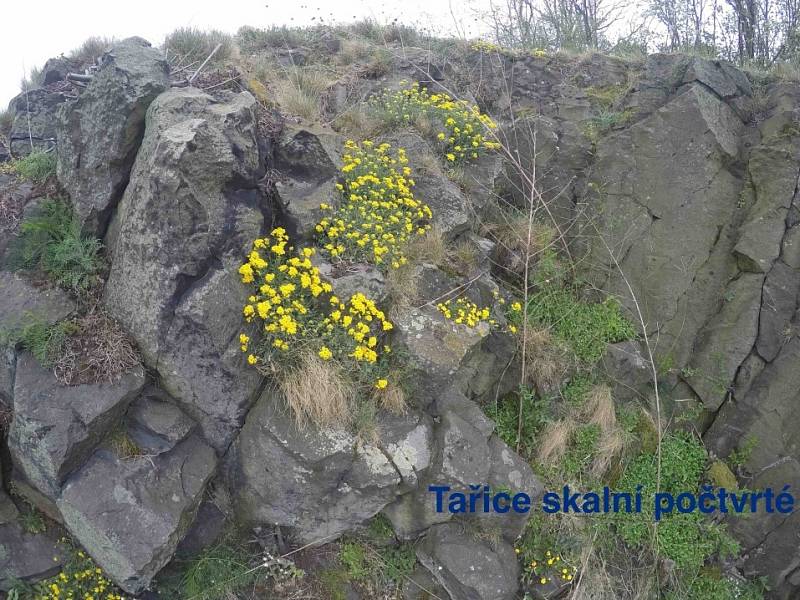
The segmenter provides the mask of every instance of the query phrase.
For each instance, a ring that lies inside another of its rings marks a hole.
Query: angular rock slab
[[[0,329],[9,330],[17,329],[31,320],[41,321],[48,324],[52,324],[69,316],[75,309],[75,304],[66,293],[57,288],[39,288],[35,287],[18,274],[0,270]]]
[[[9,431],[8,444],[12,460],[33,486],[50,499],[56,497],[66,476],[82,464],[101,440],[119,420],[130,403],[145,383],[144,373],[139,370],[130,372],[116,382],[71,386],[64,386],[57,381],[51,372],[41,367],[32,355],[25,353],[18,359],[14,389],[14,417]]]
[[[400,494],[417,485],[419,474],[427,468],[431,459],[431,423],[429,417],[410,414],[399,416],[380,413],[377,418],[379,443],[360,442],[348,431],[310,428],[298,431],[281,398],[267,390],[252,410],[228,458],[231,462],[231,482],[237,513],[245,522],[276,524],[290,527],[294,537],[303,544],[329,541],[373,516]]]
[[[57,128],[58,148],[57,176],[71,198],[77,215],[86,231],[99,235],[103,234],[113,210],[125,189],[145,125],[145,114],[149,105],[158,95],[169,87],[169,66],[163,55],[143,39],[133,37],[121,41],[102,57],[100,69],[77,100],[68,103],[59,111]]]
[[[417,556],[420,561],[432,574],[439,584],[447,590],[453,600],[510,600],[515,597],[517,592],[519,567],[516,555],[512,546],[505,542],[499,542],[493,547],[463,529],[461,525],[454,523],[432,526],[425,540],[417,550]]]
[[[67,481],[57,505],[69,530],[103,570],[125,591],[136,594],[147,588],[155,575],[171,558],[193,519],[206,485],[217,467],[214,450],[194,434],[170,451],[153,458],[118,459],[108,450],[98,450],[81,470]]]
[[[249,293],[236,272],[254,241],[271,222],[268,204],[256,185],[261,173],[254,111],[257,103],[250,93],[225,93],[216,99],[193,87],[166,91],[150,105],[145,135],[128,186],[109,232],[108,242],[113,258],[104,298],[105,307],[133,336],[147,365],[159,373],[162,387],[199,423],[206,438],[223,453],[243,421],[248,407],[254,400],[262,377],[245,362],[237,340],[243,326],[241,312]]]
[[[507,368],[512,359],[515,347],[513,339],[509,335],[491,330],[487,323],[481,323],[475,327],[457,324],[445,318],[435,307],[406,310],[395,319],[396,334],[393,341],[407,353],[411,368],[418,374],[419,388],[415,390],[415,400],[422,404],[428,404],[450,387],[454,385],[471,397],[481,398],[494,395],[498,389],[501,396],[513,382],[513,376]]]
[[[62,550],[55,541],[46,534],[28,534],[19,523],[13,522],[0,525],[0,590],[6,591],[10,589],[13,584],[20,580],[34,582],[56,574],[60,570],[64,558]]]

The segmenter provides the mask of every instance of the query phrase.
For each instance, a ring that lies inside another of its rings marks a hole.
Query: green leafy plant
[[[20,345],[22,349],[26,350],[32,354],[42,366],[49,369],[53,367],[61,355],[68,336],[74,332],[74,327],[70,321],[63,321],[53,324],[32,318],[19,329],[4,335],[5,345]]]
[[[126,597],[84,551],[73,545],[67,538],[62,538],[59,543],[59,552],[65,558],[61,572],[36,584],[31,595],[24,591],[20,594],[20,598],[40,600],[62,600],[68,598],[82,599],[91,598],[95,600],[122,600]]]
[[[241,548],[229,543],[222,543],[206,549],[198,556],[188,563],[181,580],[180,597],[195,600],[225,600],[238,590],[256,581],[260,574],[258,569],[253,568],[250,555]]]
[[[486,414],[495,422],[497,434],[505,443],[512,447],[516,447],[518,428],[519,401],[522,401],[522,430],[520,440],[520,452],[524,457],[532,458],[538,441],[537,436],[549,417],[549,409],[550,403],[545,399],[538,397],[530,388],[522,387],[517,392],[488,405],[485,409]]]
[[[55,283],[75,293],[83,293],[99,282],[103,264],[100,241],[83,235],[70,207],[64,201],[51,199],[46,201],[34,215],[24,220],[20,226],[20,234],[11,250],[10,264],[13,269],[38,269],[48,275]]]

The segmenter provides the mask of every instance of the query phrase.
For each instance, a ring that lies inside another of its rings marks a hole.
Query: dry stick
[[[662,436],[661,409],[657,370],[647,332],[647,327],[637,298],[629,281],[617,259],[610,247],[595,225],[593,226],[603,244],[627,288],[635,308],[642,332],[650,366],[654,395],[656,411],[657,443],[657,472],[655,493],[658,494],[660,490],[662,454],[661,456]],[[656,559],[658,558],[658,523],[654,522],[654,542],[653,546]],[[656,563],[656,578],[658,582],[658,567]]]
[[[220,48],[221,48],[222,44],[218,43],[208,56],[203,62],[194,74],[187,80],[190,85],[195,78],[196,78],[206,65],[213,57]]]

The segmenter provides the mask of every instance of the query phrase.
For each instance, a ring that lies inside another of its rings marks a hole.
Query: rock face
[[[379,443],[362,442],[345,430],[319,429],[298,430],[281,398],[267,390],[252,410],[229,458],[235,464],[230,487],[234,490],[238,513],[246,522],[287,525],[295,538],[304,543],[320,543],[331,540],[373,516],[400,494],[419,484],[418,477],[430,465],[432,424],[428,416],[410,414],[399,416],[381,413],[377,419]]]
[[[57,129],[58,149],[57,173],[59,180],[71,197],[78,217],[86,230],[96,235],[103,235],[113,210],[123,193],[143,134],[145,114],[150,103],[169,86],[168,64],[162,55],[142,38],[128,38],[115,45],[102,59],[100,69],[78,99],[67,103],[59,112]]]
[[[62,554],[54,539],[47,535],[26,533],[18,523],[0,524],[0,590],[7,591],[20,581],[33,582],[55,574],[61,569],[62,560],[58,558]]]
[[[81,471],[67,481],[57,505],[63,516],[65,524],[78,540],[112,578],[127,592],[135,595],[148,587],[153,577],[170,559],[192,520],[206,484],[216,469],[215,451],[196,435],[191,435],[168,453],[152,458],[119,459],[107,450],[97,450]]]
[[[41,367],[31,355],[23,354],[17,362],[14,390],[14,416],[9,433],[9,449],[14,464],[37,490],[51,499],[55,499],[66,476],[84,463],[93,449],[118,421],[145,382],[144,374],[140,372],[129,373],[116,383],[83,385],[68,387],[58,383],[52,373]]]
[[[22,93],[10,101],[9,108],[14,114],[14,118],[9,135],[9,145],[12,156],[16,158],[22,158],[34,151],[50,151],[55,148],[57,140],[57,112],[59,108],[68,98],[61,92],[52,92],[44,88],[37,88]]]
[[[236,274],[241,259],[270,221],[268,205],[256,185],[261,172],[254,114],[255,100],[249,93],[229,94],[218,100],[192,87],[162,93],[149,109],[147,130],[127,188],[108,236],[113,260],[104,298],[105,308],[123,324],[137,342],[147,365],[157,371],[163,386],[202,427],[204,436],[219,450],[224,450],[232,439],[258,389],[261,377],[245,364],[238,347],[242,308],[248,295]]]

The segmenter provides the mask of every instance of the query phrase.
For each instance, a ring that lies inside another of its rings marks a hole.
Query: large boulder
[[[195,88],[173,89],[159,96],[149,109],[145,135],[127,188],[109,232],[108,243],[113,260],[104,296],[105,308],[134,336],[146,364],[158,373],[162,385],[201,426],[205,436],[218,451],[224,451],[241,424],[262,380],[256,371],[245,364],[237,341],[242,323],[241,311],[249,294],[238,278],[236,270],[255,240],[271,223],[268,201],[257,188],[261,170],[254,112],[257,101],[248,93],[223,93],[218,100]]]
[[[346,430],[314,427],[298,430],[281,397],[268,389],[251,411],[239,437],[231,451],[231,483],[238,517],[249,523],[276,524],[288,527],[296,541],[304,543],[320,543],[331,540],[376,514],[399,495],[418,485],[420,475],[431,464],[431,417],[411,413],[396,415],[381,412],[376,416],[377,441],[361,440]]]
[[[216,469],[215,452],[198,435],[192,434],[168,452],[154,456],[122,458],[105,449],[97,450],[84,467],[67,481],[57,504],[66,526],[102,569],[123,589],[132,594],[137,594],[149,586],[153,578],[170,559],[193,520],[206,485]]]
[[[14,390],[14,417],[9,431],[8,446],[14,464],[36,489],[52,500],[56,497],[65,478],[85,461],[99,442],[116,424],[145,382],[144,374],[140,370],[130,372],[116,382],[68,386],[60,384],[51,372],[41,367],[31,355],[26,353],[21,356],[17,362]]]
[[[123,193],[144,131],[145,114],[150,103],[169,86],[169,66],[163,55],[142,38],[128,38],[118,43],[102,57],[100,67],[87,87],[77,99],[64,105],[59,114],[57,128],[58,150],[57,173],[59,180],[72,199],[76,214],[87,231],[99,235],[103,234],[112,212]]]

